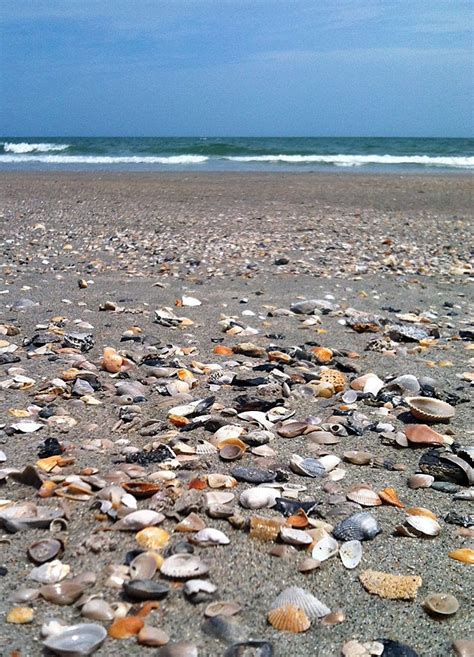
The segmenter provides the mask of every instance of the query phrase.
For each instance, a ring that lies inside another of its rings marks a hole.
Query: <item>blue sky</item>
[[[0,134],[24,136],[172,135],[419,136],[472,136],[474,91],[473,48],[473,2],[461,0],[0,0]]]

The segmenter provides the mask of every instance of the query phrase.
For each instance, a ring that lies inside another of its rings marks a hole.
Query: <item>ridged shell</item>
[[[400,500],[398,496],[397,491],[393,488],[387,487],[378,493],[380,498],[383,503],[400,508],[404,508],[404,504]]]
[[[160,572],[167,577],[179,579],[189,579],[198,577],[206,574],[209,570],[209,565],[197,557],[189,554],[177,554],[169,557],[164,561],[160,569]]]
[[[344,566],[348,569],[352,569],[358,566],[362,558],[362,545],[360,541],[355,540],[351,540],[343,543],[339,550],[339,555]]]
[[[315,478],[316,477],[322,477],[326,474],[326,470],[323,464],[319,462],[319,460],[311,458],[304,458],[296,454],[293,454],[290,459],[290,466],[292,470],[298,474]]]
[[[58,634],[50,635],[44,642],[44,646],[56,655],[63,657],[85,657],[91,654],[100,647],[107,637],[107,632],[101,625],[89,623],[70,626]]]
[[[259,516],[253,516],[250,520],[250,537],[266,541],[274,541],[278,536],[281,528],[283,524],[283,520],[276,518],[266,518]]]
[[[336,526],[333,531],[333,534],[335,538],[342,541],[357,540],[371,540],[381,531],[375,518],[369,512],[361,512],[344,519],[339,523]]]
[[[273,609],[268,613],[267,618],[270,624],[277,630],[295,633],[300,633],[308,630],[311,624],[310,621],[304,611],[293,605],[286,605],[286,606],[274,609]]]
[[[211,455],[217,453],[218,451],[217,447],[216,447],[209,442],[207,441],[201,441],[196,447],[196,454],[201,455]]]
[[[361,485],[355,487],[346,494],[347,499],[363,506],[378,506],[382,504],[382,501],[377,493],[371,489],[365,486]]]
[[[331,610],[319,600],[309,591],[300,587],[288,587],[280,593],[271,605],[271,609],[281,608],[288,605],[292,605],[304,611],[308,618],[312,620],[326,616]]]
[[[424,421],[433,422],[448,422],[455,416],[455,409],[449,404],[437,399],[426,397],[413,397],[405,399],[410,409],[413,416]]]

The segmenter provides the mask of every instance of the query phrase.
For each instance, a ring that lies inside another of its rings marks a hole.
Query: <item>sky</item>
[[[400,136],[473,137],[474,79],[473,51],[474,3],[469,0],[0,0],[0,134],[7,136]]]

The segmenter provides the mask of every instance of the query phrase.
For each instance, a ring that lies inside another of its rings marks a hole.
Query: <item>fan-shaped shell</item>
[[[279,608],[273,609],[268,613],[267,618],[270,624],[277,630],[295,633],[303,632],[308,630],[311,624],[310,621],[304,611],[293,605],[286,605]]]
[[[58,634],[54,634],[48,637],[44,642],[44,646],[53,653],[62,657],[86,657],[91,654],[100,647],[107,637],[107,632],[101,625],[90,623],[72,625]]]
[[[333,531],[333,534],[336,539],[344,541],[355,540],[371,540],[381,531],[375,518],[369,512],[361,512],[347,517],[337,524]]]
[[[346,495],[347,499],[363,506],[378,506],[382,504],[382,501],[377,493],[370,488],[364,485],[360,485],[352,488]]]
[[[431,422],[448,422],[455,416],[455,409],[448,403],[434,398],[424,397],[411,397],[405,399],[408,405],[412,414],[415,417],[424,421]]]
[[[292,605],[304,611],[310,620],[323,617],[330,613],[331,610],[319,600],[309,591],[300,587],[288,587],[281,592],[273,602],[271,606],[272,609],[280,608],[288,605]]]
[[[197,557],[189,554],[177,554],[169,557],[164,561],[160,569],[160,572],[167,577],[179,579],[189,579],[198,577],[206,574],[209,570],[209,565]]]

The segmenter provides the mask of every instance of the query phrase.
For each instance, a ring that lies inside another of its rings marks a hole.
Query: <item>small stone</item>
[[[145,625],[139,632],[137,638],[139,644],[147,646],[154,646],[153,647],[166,645],[169,641],[169,637],[166,632],[158,628],[153,627],[149,625]]]
[[[27,607],[14,607],[9,611],[6,619],[8,623],[19,624],[24,624],[32,622],[34,615],[34,609]]]

